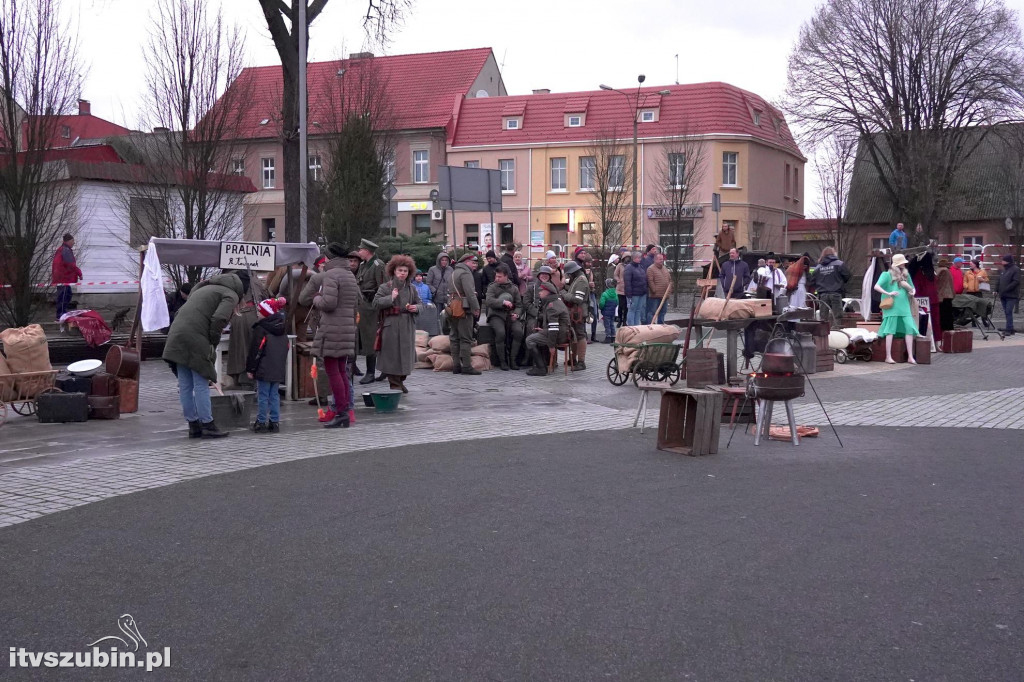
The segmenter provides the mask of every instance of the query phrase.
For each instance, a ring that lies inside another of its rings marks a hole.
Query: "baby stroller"
[[[954,324],[959,327],[975,326],[981,332],[983,339],[987,340],[988,336],[986,330],[995,332],[1001,340],[1005,338],[1003,333],[996,328],[991,319],[994,301],[966,294],[960,294],[955,296],[952,303],[954,310]]]

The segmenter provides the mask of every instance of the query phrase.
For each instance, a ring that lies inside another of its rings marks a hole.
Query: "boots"
[[[338,413],[328,423],[324,424],[324,428],[348,428],[350,424],[348,413]],[[372,376],[368,371],[366,375]]]
[[[389,374],[385,376],[389,384],[389,388],[393,390],[401,390],[401,383],[398,376]]]
[[[532,364],[531,369],[527,371],[527,376],[547,376],[547,365],[545,360],[541,353],[536,349],[529,349],[528,351]]]
[[[499,369],[503,371],[508,371],[509,367],[506,354],[506,347],[504,343],[497,343],[496,341],[495,346],[496,353],[498,360]]]
[[[406,376],[398,376],[398,386],[404,395],[410,393],[404,383]]]
[[[202,422],[197,420],[188,422],[189,428],[189,439],[202,438]]]
[[[519,370],[520,368],[517,362],[517,359],[520,353],[522,343],[513,340],[512,344],[512,348],[510,356],[509,367],[512,370]]]
[[[268,424],[262,421],[256,420],[252,426],[252,430],[256,433],[264,433],[268,432]]]
[[[375,381],[376,361],[376,355],[368,355],[366,358],[366,368],[365,375],[358,383],[361,385],[367,385],[372,383]]]
[[[221,438],[229,436],[229,432],[220,431],[212,420],[210,422],[202,423],[201,426],[201,434],[203,438]]]
[[[576,361],[572,368],[573,371],[581,371],[586,369],[585,360],[587,348],[587,340],[576,342]]]

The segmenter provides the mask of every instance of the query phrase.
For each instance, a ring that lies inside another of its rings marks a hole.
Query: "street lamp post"
[[[626,98],[632,114],[633,140],[632,194],[632,228],[631,239],[633,248],[638,245],[639,208],[638,203],[638,133],[639,113],[646,101],[648,94],[641,100],[640,89],[646,78],[644,74],[640,74],[637,79],[638,83],[635,95],[631,96],[627,93],[604,84],[599,85],[599,89],[621,93]],[[666,96],[672,93],[666,89],[657,92],[658,95]]]

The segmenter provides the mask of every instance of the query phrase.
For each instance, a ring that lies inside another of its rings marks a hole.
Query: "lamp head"
[[[641,83],[645,82],[646,78],[644,74],[640,74],[639,76],[638,74],[638,83],[643,84]]]
[[[600,84],[598,89],[609,91],[613,89],[609,86],[604,84]]]

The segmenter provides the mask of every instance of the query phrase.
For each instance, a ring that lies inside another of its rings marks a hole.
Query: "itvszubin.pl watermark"
[[[140,651],[140,646],[148,648],[148,644],[142,636],[133,617],[129,614],[124,614],[117,619],[118,628],[124,636],[112,635],[100,638],[88,645],[89,649],[84,651],[44,652],[29,651],[22,647],[9,647],[9,665],[13,668],[65,667],[76,668],[144,668],[148,671],[171,666],[171,651],[168,646],[159,651]],[[110,645],[102,648],[95,645],[108,641]]]

